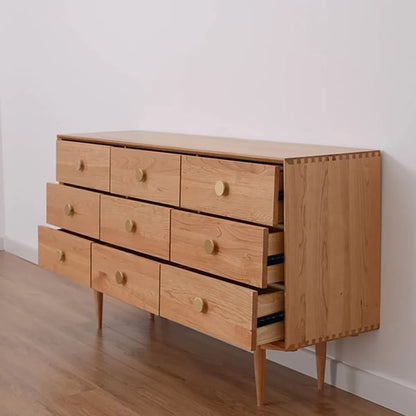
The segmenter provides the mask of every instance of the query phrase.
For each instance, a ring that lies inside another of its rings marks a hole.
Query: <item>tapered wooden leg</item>
[[[149,317],[151,321],[152,319],[152,322],[155,318],[155,315],[153,313],[149,313]]]
[[[94,294],[95,308],[97,324],[97,328],[100,329],[102,328],[102,324],[103,306],[103,293],[94,290]]]
[[[256,385],[257,405],[259,406],[264,404],[264,395],[265,373],[266,350],[257,347],[254,353],[254,363],[255,381]]]
[[[317,380],[318,390],[322,390],[324,386],[325,375],[326,355],[326,349],[327,343],[325,342],[321,342],[323,343],[316,344],[315,348],[316,350],[316,358],[317,376]]]

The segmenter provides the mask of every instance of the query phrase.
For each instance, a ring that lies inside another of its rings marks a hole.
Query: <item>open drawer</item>
[[[284,299],[283,292],[274,289],[256,290],[183,269],[178,267],[162,264],[161,269],[160,296],[160,315],[166,318],[209,335],[249,350],[254,350],[259,345],[284,339]]]
[[[283,172],[280,166],[243,161],[225,160],[216,158],[182,155],[181,196],[181,207],[193,210],[247,221],[274,227],[283,222]]]
[[[280,282],[284,281],[284,233],[261,226],[189,212],[174,209],[171,214],[171,235],[170,260],[176,263],[216,275],[248,285],[265,288],[270,283]]]

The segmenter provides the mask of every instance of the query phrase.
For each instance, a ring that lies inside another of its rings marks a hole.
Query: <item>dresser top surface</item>
[[[129,146],[146,149],[157,150],[212,156],[223,156],[241,159],[269,162],[282,162],[288,159],[358,153],[375,151],[366,149],[293,143],[287,143],[270,141],[227,138],[187,134],[181,134],[161,132],[139,131],[113,131],[105,132],[70,134],[58,134],[58,139],[70,140],[113,145]]]

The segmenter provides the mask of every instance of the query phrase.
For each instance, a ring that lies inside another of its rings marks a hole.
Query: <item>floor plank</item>
[[[158,317],[151,321],[147,313],[105,296],[103,330],[96,331],[92,291],[39,268],[30,263],[4,252],[0,253],[0,416],[67,416],[80,415],[97,416],[116,415],[135,416],[210,415],[214,416],[277,415],[281,416],[338,415],[388,416],[398,414],[330,386],[326,386],[323,392],[316,391],[316,380],[267,361],[266,404],[262,407],[256,407],[254,380],[251,354]]]

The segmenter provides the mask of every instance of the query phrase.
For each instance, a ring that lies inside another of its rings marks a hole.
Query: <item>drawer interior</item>
[[[267,268],[267,284],[273,283],[282,282],[284,281],[284,231],[274,231],[269,233],[268,238]]]
[[[257,328],[256,345],[260,345],[272,342],[279,341],[284,339],[284,291],[269,288],[259,292],[257,302]]]

